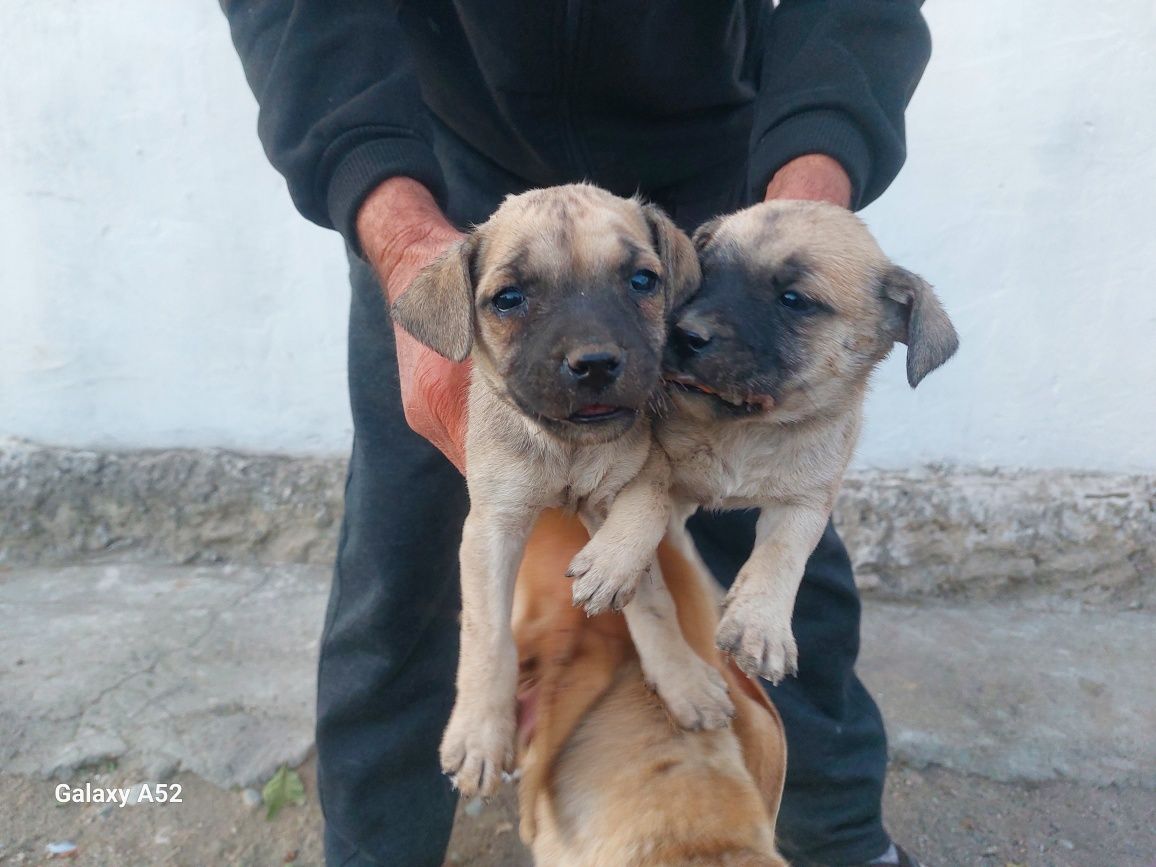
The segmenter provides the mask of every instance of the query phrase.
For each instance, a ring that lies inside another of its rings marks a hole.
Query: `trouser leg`
[[[847,551],[830,523],[808,564],[797,598],[792,623],[799,650],[799,673],[776,687],[763,683],[783,719],[788,746],[787,777],[778,826],[780,845],[792,864],[847,864],[865,861],[882,853],[890,843],[882,824],[881,804],[887,756],[886,736],[878,708],[854,671],[859,648],[860,604]],[[755,521],[754,512],[734,512],[717,515],[697,514],[687,525],[706,563],[725,586],[729,586],[753,546]]]
[[[458,640],[457,549],[467,504],[464,482],[449,462],[406,425],[401,408],[391,333],[375,278],[364,264],[355,260],[350,266],[354,294],[350,325],[349,374],[355,433],[347,483],[343,525],[319,661],[317,737],[320,791],[325,814],[328,865],[394,864],[441,865],[456,801],[437,764],[437,745],[452,704]]]

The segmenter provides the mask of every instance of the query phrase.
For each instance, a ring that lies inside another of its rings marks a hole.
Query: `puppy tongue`
[[[672,383],[679,384],[706,394],[716,394],[714,390],[702,384],[692,377],[677,374],[667,375],[666,380]]]
[[[614,407],[607,405],[592,404],[581,408],[576,414],[579,416],[594,416],[606,414],[613,411]]]

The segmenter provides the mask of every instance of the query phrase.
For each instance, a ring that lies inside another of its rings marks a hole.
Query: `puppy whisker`
[[[653,391],[650,396],[647,403],[647,412],[652,418],[661,419],[667,416],[673,410],[673,403],[667,391],[664,387],[660,386]]]

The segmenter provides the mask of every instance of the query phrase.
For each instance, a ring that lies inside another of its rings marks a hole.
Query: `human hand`
[[[443,215],[429,191],[419,183],[406,177],[394,177],[383,182],[366,198],[357,215],[356,231],[367,260],[371,262],[390,304],[405,292],[418,272],[464,236]],[[403,408],[406,420],[413,430],[431,442],[464,474],[465,470],[465,436],[467,421],[467,399],[470,371],[469,362],[453,363],[419,342],[407,332],[394,325]]]
[[[783,166],[775,173],[766,189],[765,200],[782,199],[825,201],[847,208],[851,206],[852,186],[849,177],[839,162],[823,154],[809,154],[794,159]]]

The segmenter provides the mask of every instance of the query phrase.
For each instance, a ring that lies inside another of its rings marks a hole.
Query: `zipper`
[[[583,156],[574,120],[573,95],[578,63],[578,46],[580,33],[581,11],[581,0],[566,0],[566,10],[563,38],[563,62],[561,103],[563,127],[563,138],[568,159],[575,172],[587,177],[590,171]]]

